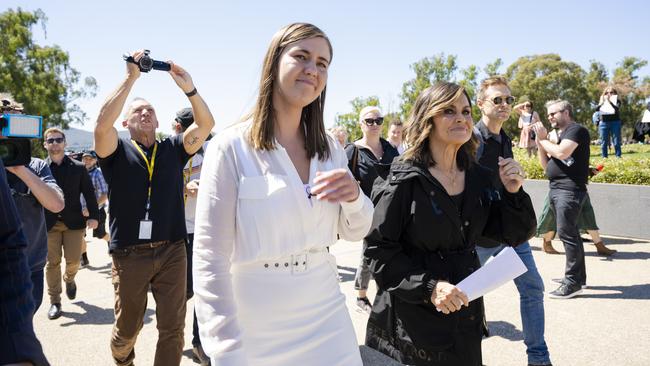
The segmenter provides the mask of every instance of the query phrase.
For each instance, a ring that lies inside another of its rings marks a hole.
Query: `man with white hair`
[[[156,141],[158,122],[155,110],[149,102],[141,98],[134,99],[128,107],[121,125],[129,129],[130,139],[118,137],[117,131],[113,126],[117,120],[131,89],[142,73],[135,63],[127,62],[127,75],[119,86],[109,97],[101,109],[95,128],[95,150],[100,160],[100,166],[109,187],[110,242],[109,247],[113,262],[112,273],[115,297],[115,321],[111,343],[112,356],[116,365],[125,366],[133,365],[135,341],[143,323],[143,317],[147,304],[147,293],[150,288],[156,301],[156,314],[159,336],[154,359],[154,365],[180,365],[184,341],[183,336],[186,308],[186,271],[187,261],[185,247],[186,232],[183,202],[183,168],[187,162],[201,147],[215,124],[208,106],[198,93],[190,75],[179,66],[171,63],[169,74],[191,103],[196,121],[181,134]],[[145,54],[142,50],[132,54],[136,63]]]

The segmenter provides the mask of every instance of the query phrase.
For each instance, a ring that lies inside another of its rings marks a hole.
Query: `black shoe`
[[[210,360],[208,356],[205,353],[201,345],[195,345],[197,346],[193,346],[193,351],[192,349],[193,357],[193,362],[198,363],[202,366],[210,366]]]
[[[559,288],[549,293],[549,298],[562,299],[568,299],[573,297],[582,293],[582,290],[580,286],[572,286],[562,283]]]
[[[546,364],[528,364],[528,366],[552,366],[552,364],[550,363]]]
[[[76,284],[73,280],[72,282],[67,282],[65,283],[66,287],[66,294],[69,299],[72,300],[76,298],[77,289]]]
[[[562,284],[564,283],[564,279],[562,278],[553,278],[552,281],[553,282],[560,284]],[[585,284],[584,284],[580,286],[582,289],[586,289],[589,287]]]
[[[84,252],[81,257],[80,262],[81,267],[85,267],[85,266],[89,265],[89,261],[86,252]]]
[[[48,318],[51,320],[59,318],[62,314],[61,305],[60,303],[54,303],[56,304],[52,304],[47,314]]]

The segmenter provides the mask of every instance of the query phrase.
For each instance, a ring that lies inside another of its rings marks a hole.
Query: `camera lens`
[[[142,57],[139,61],[139,65],[142,71],[143,71],[147,72],[151,70],[153,66],[153,60],[146,54],[142,56]]]

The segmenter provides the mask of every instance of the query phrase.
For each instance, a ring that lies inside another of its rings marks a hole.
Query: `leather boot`
[[[610,256],[618,251],[616,250],[607,248],[604,244],[603,241],[599,241],[599,242],[593,244],[596,246],[597,252],[599,255]]]
[[[548,240],[543,239],[543,249],[545,253],[550,254],[561,254],[553,248],[552,243],[551,241],[546,241]]]

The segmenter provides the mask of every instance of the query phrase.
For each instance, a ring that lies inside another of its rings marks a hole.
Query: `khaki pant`
[[[186,306],[186,269],[187,263],[184,240],[152,248],[116,249],[112,252],[112,279],[115,297],[115,320],[111,342],[111,351],[116,365],[131,365],[135,356],[134,347],[138,334],[142,327],[147,304],[147,294],[150,287],[156,303],[156,319],[159,334],[154,361],[154,366],[176,366],[180,364],[184,342],[184,333]]]
[[[85,233],[85,229],[75,230],[70,230],[62,221],[58,221],[48,232],[48,249],[46,269],[46,279],[48,287],[48,293],[51,304],[60,303],[61,299],[62,286],[61,279],[61,258],[65,257],[65,272],[62,280],[68,283],[73,281],[78,271],[80,264],[81,248]]]

